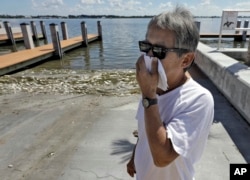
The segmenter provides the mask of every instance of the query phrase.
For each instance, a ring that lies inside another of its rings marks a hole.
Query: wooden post
[[[236,28],[240,28],[241,24],[241,20],[238,20],[237,23]],[[235,30],[235,34],[239,34],[239,33],[238,29],[236,32]]]
[[[101,22],[99,21],[97,21],[98,37],[99,38],[97,39],[102,40],[102,29]]]
[[[3,28],[3,24],[1,20],[0,21],[0,29]]]
[[[34,39],[36,40],[40,39],[38,37],[36,26],[36,23],[33,21],[31,21],[31,28],[33,36]]]
[[[51,37],[54,50],[55,50],[55,56],[57,56],[61,59],[63,54],[62,51],[60,41],[58,29],[58,25],[53,23],[51,24],[50,25]]]
[[[247,59],[246,58],[246,63],[249,67],[250,63],[250,40],[249,38],[248,50]]]
[[[63,40],[65,40],[69,39],[68,34],[67,26],[66,22],[61,22],[61,26],[62,32]]]
[[[195,21],[195,23],[199,33],[200,33],[200,26],[201,22],[197,21]]]
[[[47,37],[45,25],[44,21],[40,21],[40,25],[43,38],[46,40],[47,43]]]
[[[235,36],[234,39],[234,41],[241,41],[242,40],[242,36]],[[240,28],[241,26],[241,20],[238,20],[236,26],[236,28]],[[237,30],[236,29],[235,34],[239,34],[241,32]]]
[[[7,21],[5,21],[4,24],[6,32],[6,34],[8,38],[9,43],[12,43],[10,44],[15,45],[15,41],[12,31],[12,29],[9,22]]]
[[[34,44],[33,40],[32,35],[29,24],[25,23],[21,23],[20,26],[21,26],[21,30],[23,35],[24,42],[26,49],[32,49],[34,48]]]
[[[86,46],[87,48],[88,44],[87,31],[87,27],[84,21],[82,23],[81,21],[81,26],[82,36],[83,42],[83,46]]]
[[[243,31],[242,36],[242,41],[246,41],[247,37],[247,31]],[[250,21],[246,20],[244,22],[244,28],[248,28],[249,22]]]

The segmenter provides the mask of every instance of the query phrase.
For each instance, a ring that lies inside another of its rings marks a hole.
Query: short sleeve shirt
[[[169,180],[190,180],[194,179],[194,163],[200,159],[205,146],[214,115],[214,102],[211,93],[191,78],[185,84],[163,95],[157,97],[158,101],[159,111],[161,119],[166,127],[167,134],[171,141],[175,150],[179,155],[172,163],[165,167],[161,168],[155,166],[150,151],[145,130],[144,115],[144,109],[140,101],[136,117],[138,124],[138,130],[139,140],[136,147],[135,156],[135,161],[137,180],[150,180],[154,179]]]

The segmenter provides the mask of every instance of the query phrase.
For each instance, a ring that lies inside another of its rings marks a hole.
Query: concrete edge
[[[197,49],[195,62],[197,65],[209,78],[221,92],[239,112],[250,124],[250,68],[236,60],[218,51],[214,48],[212,48],[200,42]]]

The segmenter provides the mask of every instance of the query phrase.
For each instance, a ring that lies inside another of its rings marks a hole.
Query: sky
[[[222,16],[222,9],[246,9],[250,10],[250,0],[174,0],[170,1],[164,0],[0,0],[0,14],[13,15],[23,15],[27,16],[34,15],[57,15],[61,16],[76,15],[86,14],[87,15],[110,15],[133,16],[154,15],[158,14],[163,11],[171,9],[177,4],[187,7],[195,16]],[[250,12],[246,14],[250,16]]]

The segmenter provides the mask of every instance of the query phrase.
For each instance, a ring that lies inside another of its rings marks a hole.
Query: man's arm
[[[155,166],[162,167],[169,165],[177,156],[178,158],[178,154],[174,149],[172,145],[171,141],[168,137],[166,129],[161,120],[159,112],[158,105],[156,104],[144,109],[145,119],[145,127],[148,141]],[[158,61],[155,59],[153,59],[152,64],[152,69],[150,74],[146,68],[143,56],[140,56],[136,64],[136,77],[140,87],[142,94],[143,98],[146,97],[152,99],[156,99],[156,94],[158,82],[158,71],[157,69],[158,65]]]
[[[174,149],[172,145],[171,141],[168,137],[167,132],[160,118],[158,106],[157,104],[149,107],[144,110],[145,116],[145,125],[147,136],[148,141],[153,159],[155,165],[159,167],[163,167],[166,166],[171,163],[174,159],[178,157],[178,154]]]

